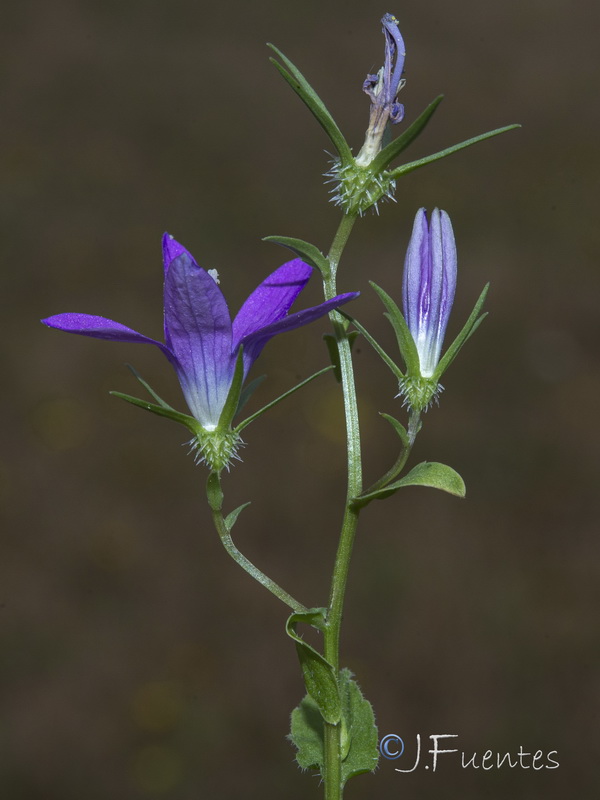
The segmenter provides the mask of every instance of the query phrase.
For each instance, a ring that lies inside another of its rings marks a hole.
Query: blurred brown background
[[[161,336],[161,234],[166,229],[187,245],[205,268],[217,268],[233,311],[264,276],[289,256],[260,238],[269,234],[300,236],[327,248],[339,219],[322,183],[328,141],[268,61],[267,39],[282,48],[316,86],[356,151],[361,144],[369,110],[361,81],[382,63],[381,14],[396,12],[407,44],[405,103],[408,123],[441,91],[447,96],[428,130],[406,155],[410,160],[505,123],[522,122],[523,128],[410,175],[399,183],[397,201],[358,224],[344,261],[340,289],[364,292],[353,311],[392,350],[392,337],[367,280],[399,294],[402,261],[415,209],[437,205],[451,213],[460,252],[459,288],[450,334],[461,326],[484,282],[491,280],[488,319],[447,375],[440,407],[429,412],[412,461],[441,460],[461,471],[468,485],[467,501],[415,488],[365,510],[353,562],[343,643],[344,657],[375,707],[381,733],[399,733],[413,754],[416,734],[457,733],[456,747],[468,753],[558,750],[559,769],[464,770],[444,755],[437,771],[397,774],[391,761],[348,784],[347,798],[597,797],[599,679],[598,394],[598,5],[593,2],[413,2],[391,7],[353,2],[230,2],[224,7],[187,0],[24,0],[3,5],[0,145],[4,329],[0,498],[2,509],[0,611],[2,685],[0,795],[8,800],[318,798],[318,779],[299,773],[286,740],[289,712],[303,694],[294,649],[282,632],[287,610],[230,562],[210,524],[203,497],[204,472],[185,454],[183,429],[119,402],[108,391],[139,392],[123,363],[131,361],[172,404],[184,406],[168,363],[155,350],[67,336],[41,327],[38,318],[67,310],[103,314],[156,338]],[[225,480],[227,508],[252,499],[234,531],[239,548],[308,605],[325,604],[344,491],[342,410],[334,382],[325,377],[247,430],[243,460]],[[367,479],[375,479],[396,455],[389,430],[376,411],[401,414],[392,377],[364,343],[356,352]],[[269,373],[254,403],[262,403],[326,363],[322,323],[271,342],[254,374]],[[300,299],[305,306],[320,300],[317,280]]]

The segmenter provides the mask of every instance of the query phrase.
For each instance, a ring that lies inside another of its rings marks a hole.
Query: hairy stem
[[[217,472],[211,472],[207,484],[207,497],[212,513],[214,524],[224,547],[233,560],[257,581],[288,606],[295,612],[300,613],[308,611],[307,607],[300,603],[274,581],[266,575],[239,551],[233,542],[230,532],[222,512],[223,493],[221,489],[220,476]]]
[[[335,310],[330,315],[339,355],[347,437],[347,492],[345,509],[331,584],[326,629],[324,633],[324,656],[339,673],[339,648],[344,599],[359,511],[352,508],[351,501],[362,492],[361,445],[357,401],[350,345],[347,332],[348,322]],[[325,722],[325,767],[324,772],[325,800],[342,800],[340,731],[341,725],[333,725]],[[356,219],[355,215],[344,215],[328,255],[331,269],[330,274],[324,281],[324,293],[327,300],[337,295],[336,277],[340,259]]]

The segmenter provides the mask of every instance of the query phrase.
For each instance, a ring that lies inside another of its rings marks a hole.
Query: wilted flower
[[[356,163],[362,166],[368,165],[381,149],[381,144],[388,122],[394,124],[400,122],[404,116],[404,106],[398,102],[398,94],[404,83],[402,75],[406,53],[403,39],[398,26],[398,21],[392,14],[386,13],[382,19],[383,31],[385,38],[385,48],[384,65],[376,75],[369,74],[363,85],[364,92],[371,98],[371,104],[369,124],[364,144],[356,159]]]
[[[227,436],[231,419],[223,420],[222,416],[234,378],[239,353],[242,348],[243,379],[265,345],[274,335],[303,326],[356,297],[357,293],[343,294],[314,307],[288,315],[291,306],[310,278],[312,268],[299,259],[287,262],[266,278],[249,296],[232,322],[227,304],[214,276],[199,267],[189,252],[166,233],[163,238],[164,280],[164,343],[149,338],[117,322],[102,317],[76,313],[59,314],[43,320],[46,325],[60,330],[115,341],[156,344],[174,366],[189,409],[201,427],[199,434],[201,450],[213,432]]]

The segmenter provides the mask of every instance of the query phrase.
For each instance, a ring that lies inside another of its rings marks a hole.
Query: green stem
[[[257,581],[271,592],[295,612],[300,613],[308,611],[307,607],[297,601],[287,592],[259,569],[239,551],[233,542],[230,532],[222,513],[222,503],[223,497],[219,474],[211,471],[207,484],[207,497],[212,513],[214,524],[224,547],[233,560]]]
[[[357,401],[347,322],[336,310],[330,315],[339,353],[347,437],[347,465],[348,475],[346,504],[332,578],[327,618],[327,626],[324,632],[324,656],[333,666],[339,672],[339,649],[344,600],[350,562],[358,520],[359,511],[352,508],[351,500],[362,492],[361,445]],[[325,722],[325,765],[324,770],[325,800],[341,800],[342,794],[341,767],[340,725],[332,725]],[[356,215],[345,215],[342,219],[329,253],[330,273],[324,280],[325,299],[329,299],[337,295],[336,276],[340,260],[356,219]]]

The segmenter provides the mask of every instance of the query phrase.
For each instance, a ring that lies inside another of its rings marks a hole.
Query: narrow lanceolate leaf
[[[391,178],[394,179],[435,161],[443,158],[479,142],[493,137],[517,128],[522,127],[518,124],[513,124],[483,134],[472,138],[450,147],[431,155],[396,168],[388,173]]]
[[[166,417],[186,426],[190,430],[196,434],[200,426],[198,422],[192,417],[164,406],[156,405],[147,401],[116,391],[110,391],[111,395],[122,399],[139,407],[161,416]]]
[[[374,173],[378,173],[387,168],[390,163],[417,138],[424,129],[445,96],[439,95],[421,114],[402,134],[395,139],[382,150],[371,163],[370,167]]]
[[[246,507],[250,505],[250,501],[241,505],[227,515],[224,520],[225,525],[228,532],[230,532],[235,524],[240,514]]]
[[[389,356],[385,351],[364,327],[355,318],[341,311],[339,313],[352,323],[371,345],[396,377],[399,380],[404,377],[404,373]]]
[[[166,409],[174,410],[171,406],[164,401],[141,376],[135,368],[131,365],[127,364],[128,369],[131,371],[134,376],[138,381],[146,390],[157,402],[160,406]]]
[[[409,473],[399,480],[373,492],[362,495],[355,500],[355,504],[358,508],[374,499],[383,499],[388,497],[399,489],[408,486],[424,486],[438,489],[459,497],[465,497],[466,491],[464,481],[458,473],[448,466],[437,462],[423,462],[413,468]]]
[[[285,66],[283,66],[274,59],[270,59],[282,76],[303,101],[323,128],[336,148],[344,165],[352,160],[351,150],[335,121],[321,99],[301,73],[290,60],[272,44],[267,44],[281,60]]]
[[[314,245],[297,238],[277,236],[268,236],[263,238],[263,241],[272,242],[283,246],[289,249],[301,258],[312,267],[320,271],[324,278],[328,277],[330,273],[330,265],[326,256]]]
[[[400,351],[405,362],[406,368],[409,374],[420,375],[420,363],[419,356],[416,345],[409,330],[405,319],[395,302],[381,287],[370,281],[371,286],[376,292],[384,304],[387,310],[387,316],[391,323],[394,329]]]
[[[266,375],[261,375],[251,381],[243,390],[240,396],[236,412],[236,416],[241,411],[254,393],[266,378]]]
[[[316,704],[324,720],[331,724],[337,724],[341,718],[341,701],[338,688],[335,669],[323,656],[296,633],[296,626],[300,623],[309,624],[321,629],[324,624],[324,609],[311,609],[307,612],[295,613],[290,616],[286,624],[286,630],[288,634],[295,642],[307,692]]]
[[[449,347],[444,355],[440,360],[434,374],[433,379],[438,380],[446,369],[448,368],[462,347],[481,323],[488,313],[480,314],[481,310],[486,298],[490,285],[488,282],[482,291],[468,319],[458,335]]]
[[[235,428],[235,432],[238,433],[242,431],[245,427],[255,420],[268,410],[273,407],[286,398],[321,375],[335,368],[331,365],[315,373],[297,385],[263,407],[240,423]]]
[[[218,427],[223,430],[228,430],[239,406],[244,376],[243,346],[240,345],[237,356],[233,379],[223,409],[219,418]]]

